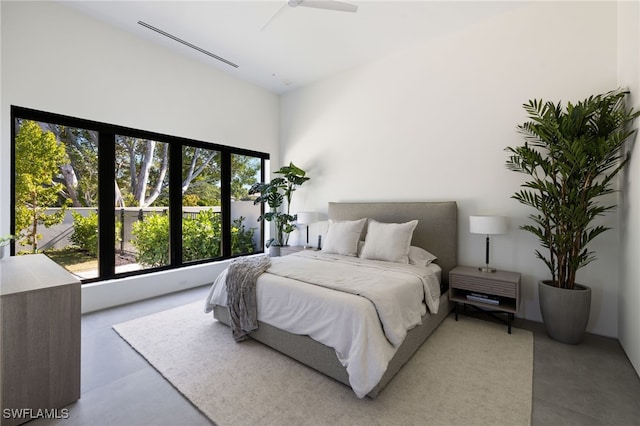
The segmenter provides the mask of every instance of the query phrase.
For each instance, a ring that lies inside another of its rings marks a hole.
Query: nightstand
[[[450,271],[449,282],[449,300],[455,302],[455,319],[458,320],[458,303],[474,307],[506,323],[508,327],[508,333],[511,334],[511,323],[518,310],[520,298],[520,273],[506,271],[482,272],[476,267],[458,266]],[[501,313],[506,314],[506,321],[492,314]]]

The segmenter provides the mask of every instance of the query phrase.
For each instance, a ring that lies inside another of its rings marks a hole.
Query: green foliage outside
[[[210,210],[203,210],[197,214],[195,218],[183,218],[182,224],[183,244],[183,261],[187,262],[195,260],[215,258],[221,256],[221,243],[222,227],[220,215]],[[169,217],[166,215],[154,213],[133,224],[132,234],[134,238],[131,242],[138,251],[136,261],[144,266],[155,267],[169,264]],[[232,254],[254,253],[255,249],[253,241],[255,229],[248,229],[243,225],[244,217],[240,217],[232,222],[231,236]]]
[[[131,242],[137,250],[136,261],[141,264],[152,267],[167,265],[169,262],[169,216],[155,213],[145,217],[143,221],[134,222],[132,226],[132,234],[134,238]]]
[[[168,180],[169,165],[168,158],[168,143],[123,136],[118,136],[116,143],[116,204],[120,207],[130,206],[143,207],[151,206],[158,207],[169,205]],[[221,152],[214,150],[185,146],[182,150],[182,193],[187,205],[210,206],[221,204]],[[245,200],[249,198],[248,189],[259,177],[261,162],[260,158],[240,155],[231,155],[232,180],[231,185],[231,195],[234,200]]]
[[[199,212],[195,218],[191,219],[183,219],[182,231],[183,233],[183,261],[190,261],[221,256],[221,225],[220,214],[215,213],[211,210],[204,210]]]
[[[260,180],[259,174],[261,167],[261,162],[260,158],[235,154],[231,156],[231,170],[232,174],[231,187],[231,195],[234,200],[253,200],[249,192],[250,186],[255,182]]]
[[[243,223],[246,218],[242,216],[232,221],[231,236],[232,255],[252,253],[256,250],[254,242],[254,238],[255,228],[251,228],[247,229]]]
[[[68,238],[77,246],[96,258],[98,254],[98,215],[96,212],[92,212],[87,216],[85,217],[76,212],[72,212],[74,233]],[[122,225],[120,222],[116,222],[115,241],[117,242],[121,240],[120,236]]]
[[[21,125],[15,140],[15,208],[16,232],[20,244],[31,246],[34,254],[38,252],[38,241],[43,236],[37,232],[40,225],[47,227],[63,222],[67,204],[66,200],[61,201],[59,196],[65,187],[61,184],[54,182],[54,178],[58,175],[61,167],[69,161],[64,145],[57,142],[55,135],[51,132],[43,132],[41,127],[34,121],[24,120]],[[61,207],[56,213],[47,214],[46,210],[52,207]]]
[[[195,194],[187,194],[183,196],[182,206],[198,206],[200,202],[200,197]]]
[[[97,207],[98,181],[98,134],[94,131],[50,123],[38,123],[42,128],[52,132],[64,146],[70,163],[64,165],[63,173],[55,180],[62,183],[65,187],[63,196],[68,199],[73,207]]]
[[[74,232],[69,238],[73,243],[93,256],[97,256],[98,252],[98,215],[94,212],[93,212],[85,218],[80,214],[76,212],[72,212],[74,224],[73,223]]]
[[[16,225],[13,231],[19,244],[32,247],[34,253],[39,251],[38,242],[43,237],[38,232],[39,227],[62,223],[68,206],[97,208],[99,151],[98,132],[90,130],[17,118],[16,122],[15,155],[15,187]],[[115,193],[117,206],[168,206],[168,176],[169,168],[168,143],[117,135],[114,167],[116,172]],[[182,184],[183,206],[209,206],[221,204],[221,153],[214,150],[183,146],[182,164],[174,164],[182,169]],[[220,256],[221,225],[219,215],[202,212],[195,222],[190,219],[183,220],[184,248],[184,261]],[[134,245],[139,251],[139,263],[155,266],[168,264],[168,218],[156,215],[145,218],[144,225],[134,224]],[[251,199],[248,193],[249,187],[260,178],[261,158],[233,154],[231,158],[231,196],[233,200]],[[74,234],[70,238],[73,244],[94,257],[98,254],[98,218],[96,213],[85,217],[74,215]],[[245,229],[241,219],[232,222],[232,254],[252,253],[254,229]],[[116,221],[116,241],[119,241],[122,224]],[[56,213],[46,213],[57,208]]]

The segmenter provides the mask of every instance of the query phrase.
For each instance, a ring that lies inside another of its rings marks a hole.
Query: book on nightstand
[[[467,300],[476,301],[489,304],[498,305],[500,303],[499,299],[483,294],[475,293],[471,293],[466,295]]]

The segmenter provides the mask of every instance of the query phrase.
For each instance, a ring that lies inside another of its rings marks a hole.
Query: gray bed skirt
[[[297,335],[282,330],[265,323],[259,322],[259,328],[250,334],[252,338],[350,387],[347,371],[338,360],[334,349],[318,342],[305,335]],[[424,316],[422,324],[410,330],[405,339],[392,359],[385,373],[378,384],[366,395],[371,398],[375,398],[379,393],[390,381],[400,369],[410,358],[451,311],[453,305],[448,300],[448,292],[440,296],[440,305],[438,314]],[[213,317],[229,326],[229,316],[228,309],[223,306],[214,306]]]

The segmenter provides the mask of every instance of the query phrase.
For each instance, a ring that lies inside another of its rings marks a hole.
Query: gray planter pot
[[[281,254],[281,248],[282,247],[278,246],[271,245],[268,249],[268,253],[270,257],[279,257]]]
[[[586,286],[577,284],[573,290],[564,289],[553,286],[544,281],[540,281],[538,286],[539,294],[539,302],[543,320],[547,334],[553,339],[568,344],[577,344],[581,342],[583,338],[589,318],[591,301],[591,289]]]

